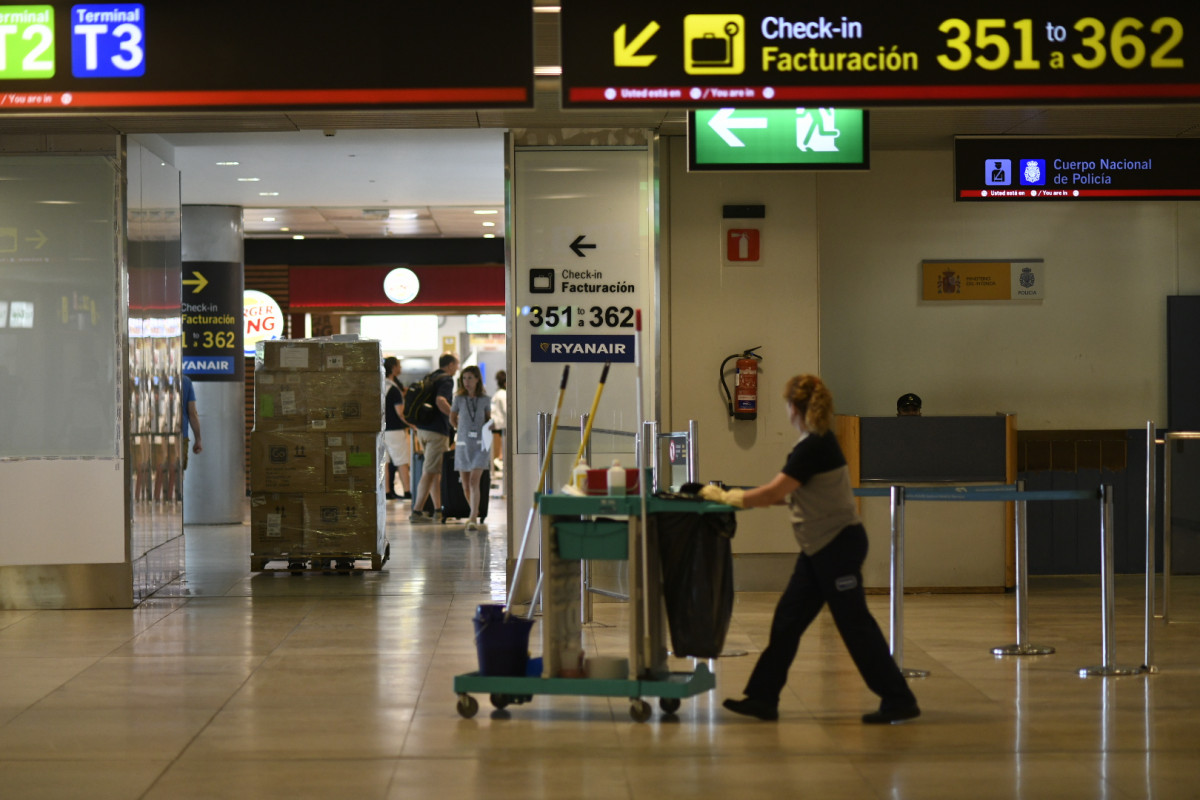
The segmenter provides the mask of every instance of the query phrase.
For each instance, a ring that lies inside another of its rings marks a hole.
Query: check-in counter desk
[[[836,431],[850,467],[852,483],[856,487],[937,487],[1009,484],[1016,482],[1016,416],[995,416],[837,417]],[[908,501],[905,505],[905,585],[907,591],[972,592],[1002,591],[1014,585],[1014,504],[1000,502]],[[886,589],[890,583],[890,547],[891,507],[889,497],[859,497],[859,510],[869,535],[870,549],[863,570],[865,588]]]

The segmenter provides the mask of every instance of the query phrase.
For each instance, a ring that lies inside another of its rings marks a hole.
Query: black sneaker
[[[775,705],[750,698],[736,700],[731,698],[725,700],[723,704],[725,708],[742,715],[754,717],[766,721],[774,721],[778,719],[778,710]]]
[[[401,496],[393,492],[389,492],[384,496],[389,500],[396,500],[401,499]]]
[[[916,718],[921,713],[917,703],[886,710],[882,708],[877,711],[862,715],[862,722],[866,724],[893,724]]]

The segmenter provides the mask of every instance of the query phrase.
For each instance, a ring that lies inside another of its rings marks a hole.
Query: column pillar
[[[183,481],[183,520],[185,525],[241,523],[244,515],[245,480],[244,459],[245,448],[244,403],[245,374],[243,305],[244,267],[242,208],[234,206],[182,206],[181,235],[183,283],[182,302],[182,372],[191,379],[195,391],[202,437],[203,453],[191,453]]]

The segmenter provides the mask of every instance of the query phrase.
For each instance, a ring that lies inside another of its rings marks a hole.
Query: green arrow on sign
[[[769,120],[765,117],[760,117],[732,119],[737,110],[730,108],[722,108],[709,120],[708,126],[720,136],[725,143],[732,147],[744,147],[745,145],[739,138],[732,133],[732,129],[767,129]]]
[[[869,161],[865,111],[833,108],[747,109],[721,108],[694,111],[689,127],[690,169],[790,169],[867,168]]]

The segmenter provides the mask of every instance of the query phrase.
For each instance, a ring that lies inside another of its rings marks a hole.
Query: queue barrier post
[[[890,643],[891,653],[897,666],[906,678],[921,678],[929,676],[929,671],[905,668],[903,664],[903,604],[904,582],[905,486],[890,486],[891,514],[891,581],[890,604]]]
[[[580,559],[581,578],[580,583],[580,619],[581,625],[588,625],[593,623],[594,619],[593,594],[591,590],[591,564],[589,559]],[[583,462],[594,466],[593,460],[592,441],[588,433],[589,413],[582,413],[579,418],[581,440],[584,444],[583,455]],[[567,480],[573,484],[575,479],[573,472]],[[573,469],[577,465],[571,465]]]
[[[1136,675],[1142,672],[1141,667],[1118,666],[1115,663],[1114,610],[1115,579],[1113,561],[1113,519],[1112,486],[1103,484],[1098,491],[1101,508],[1101,591],[1102,613],[1102,650],[1103,664],[1079,669],[1079,675],[1084,678],[1098,676],[1102,677]]]
[[[1163,593],[1161,618],[1165,624],[1169,622],[1169,610],[1171,589],[1172,513],[1172,459],[1171,455],[1173,435],[1169,431],[1164,437],[1164,461],[1163,480],[1164,503],[1162,523],[1163,533],[1163,570],[1162,583]]]
[[[858,497],[891,497],[892,513],[891,590],[892,654],[903,673],[912,677],[923,677],[929,673],[905,670],[902,665],[903,651],[904,505],[908,499],[920,501],[998,501],[1018,503],[1018,554],[1022,561],[1026,561],[1027,529],[1025,502],[1032,500],[1095,500],[1098,496],[1101,507],[1102,641],[1104,665],[1079,669],[1081,677],[1137,674],[1157,671],[1151,664],[1138,667],[1123,667],[1113,664],[1113,600],[1115,584],[1113,565],[1113,498],[1111,486],[1102,486],[1097,490],[1054,490],[1025,492],[1021,486],[993,486],[937,488],[856,488],[853,494]],[[1020,585],[1027,585],[1028,567],[1018,568],[1018,645],[1024,643],[1027,623],[1027,595],[1020,594]],[[1153,589],[1153,563],[1148,558],[1147,605],[1152,611],[1155,600]],[[1169,559],[1164,558],[1164,618],[1166,613],[1166,596],[1169,592]],[[1152,638],[1147,621],[1146,660],[1152,660]],[[1172,438],[1200,438],[1200,433],[1178,435],[1168,434],[1164,437],[1168,445]],[[1164,520],[1164,549],[1169,546],[1169,524]],[[1148,521],[1148,547],[1153,547],[1152,522]],[[1170,457],[1167,453],[1164,472],[1169,477]],[[1169,501],[1169,485],[1166,492]]]
[[[1157,483],[1156,478],[1157,444],[1156,427],[1154,421],[1147,421],[1146,461],[1146,522],[1144,648],[1143,670],[1150,673],[1156,673],[1158,669],[1154,662],[1154,615],[1156,599],[1156,573],[1155,532]]]
[[[1164,450],[1163,493],[1164,499],[1162,521],[1163,555],[1162,584],[1163,590],[1162,613],[1158,616],[1166,623],[1170,623],[1170,609],[1172,566],[1172,520],[1173,514],[1172,467],[1174,444],[1187,440],[1200,439],[1200,432],[1168,432],[1163,437]]]
[[[1055,653],[1055,648],[1047,646],[1030,644],[1027,638],[1028,616],[1027,504],[1026,499],[1016,500],[1016,545],[1015,549],[1016,585],[1016,625],[1017,639],[1016,643],[993,648],[992,653],[996,656],[1048,655]],[[1024,481],[1018,481],[1017,486],[1018,495],[1024,492]]]

